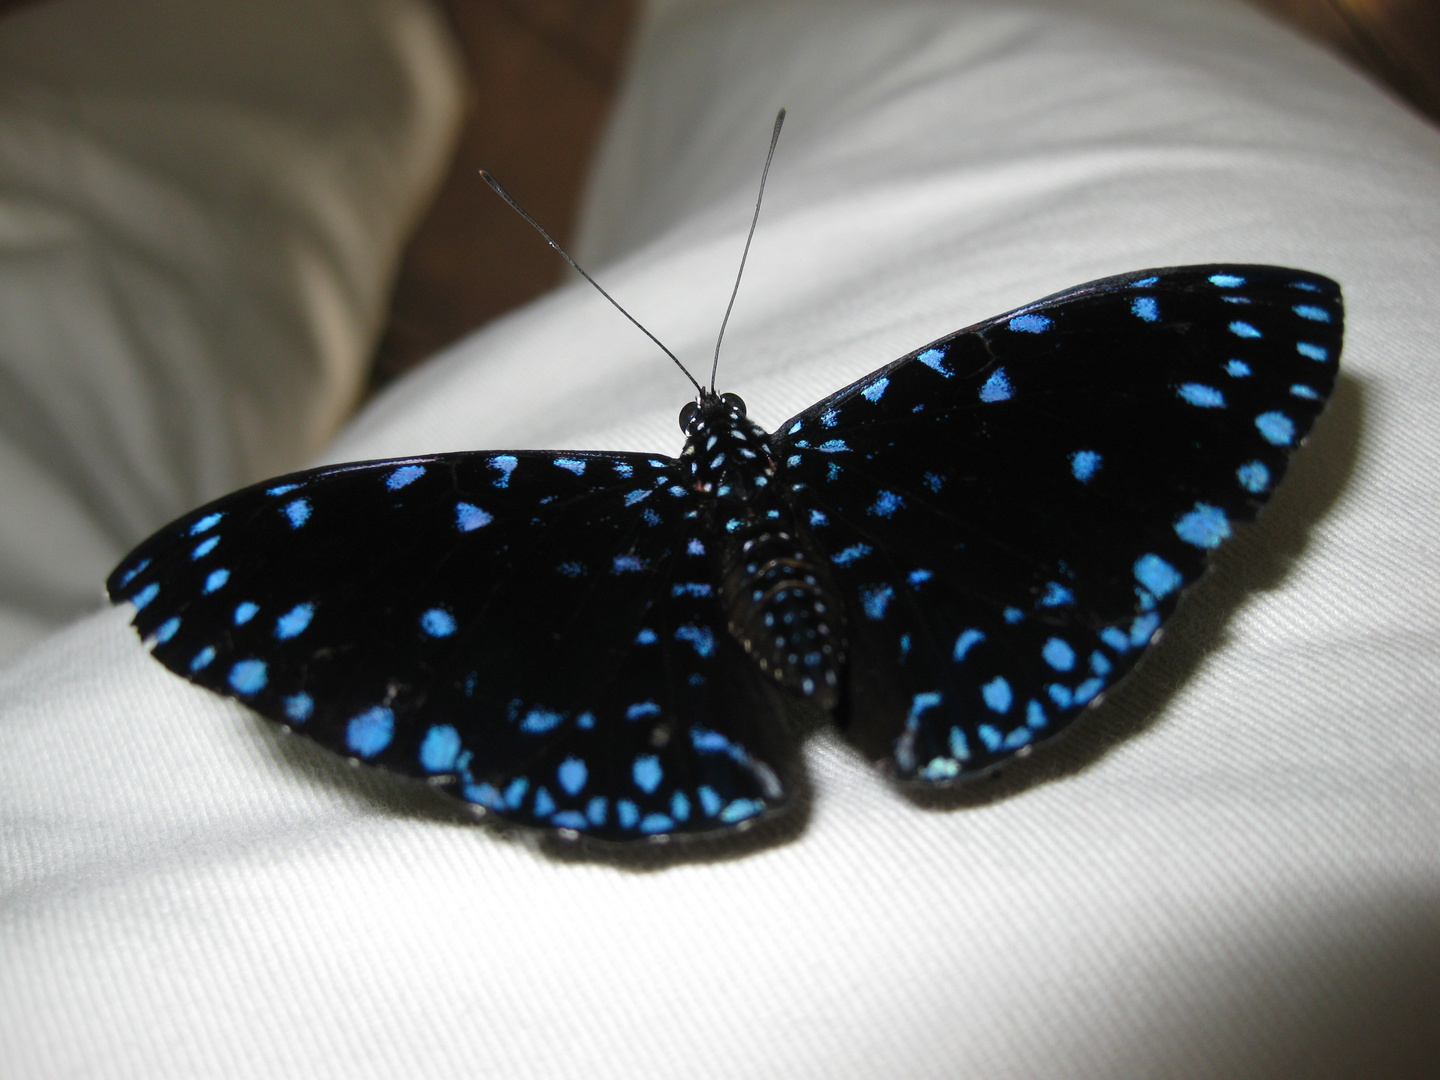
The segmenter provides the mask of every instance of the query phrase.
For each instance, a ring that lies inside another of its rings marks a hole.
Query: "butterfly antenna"
[[[705,390],[673,352],[669,349],[610,295],[556,242],[537,220],[520,206],[487,170],[481,169],[480,176],[506,203],[526,220],[562,258],[668,356],[703,397]]]
[[[726,327],[733,308],[748,254],[757,224],[766,181],[777,143],[786,114],[786,108],[781,108],[777,114],[761,179],[754,213],[737,274],[735,283],[717,340],[710,382],[710,391],[714,393],[721,344]]]

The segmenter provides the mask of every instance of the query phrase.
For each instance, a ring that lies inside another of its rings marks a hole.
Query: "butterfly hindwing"
[[[1186,588],[1203,573],[1211,552],[1263,505],[1333,389],[1343,317],[1338,287],[1324,277],[1273,267],[1213,266],[1144,271],[1081,286],[947,337],[880,370],[801,413],[776,433],[787,476],[846,603],[850,623],[849,706],[841,722],[858,746],[908,781],[949,782],[982,772],[1029,743],[1062,729],[1131,667]]]
[[[339,753],[435,783],[507,820],[609,840],[725,829],[779,807],[787,797],[775,770],[786,749],[777,705],[724,627],[691,494],[678,481],[675,461],[635,454],[513,452],[454,454],[323,468],[259,484],[192,512],[139,547],[110,577],[111,597],[136,603],[135,625],[163,664],[191,681],[242,702]]]

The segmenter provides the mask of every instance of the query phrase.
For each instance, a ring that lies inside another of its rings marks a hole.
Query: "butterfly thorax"
[[[826,710],[835,708],[844,656],[843,610],[817,556],[803,544],[793,510],[777,480],[779,466],[769,434],[746,417],[744,403],[735,394],[708,397],[681,416],[688,437],[680,459],[688,469],[692,488],[703,498],[717,544],[718,579],[729,632],[776,682]]]

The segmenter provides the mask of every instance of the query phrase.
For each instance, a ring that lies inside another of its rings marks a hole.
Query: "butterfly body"
[[[729,631],[762,670],[787,690],[813,702],[820,710],[831,711],[837,703],[844,657],[843,604],[829,584],[823,557],[803,543],[809,531],[802,528],[768,434],[746,416],[744,403],[737,395],[706,395],[682,412],[682,428],[689,435],[680,460],[701,503],[699,511],[718,550],[714,568]]]
[[[342,755],[432,782],[491,817],[568,836],[618,842],[731,832],[784,809],[796,784],[794,713],[829,713],[848,740],[899,782],[929,789],[981,776],[1067,727],[1128,673],[1219,547],[1263,506],[1334,388],[1344,320],[1338,286],[1321,276],[1272,266],[1202,266],[1143,271],[1085,284],[945,337],[820,400],[769,434],[748,419],[738,397],[703,394],[681,414],[687,442],[678,458],[629,453],[521,451],[455,453],[321,468],[253,486],[186,515],[139,546],[109,578],[110,596],[136,604],[135,625],[161,663],[192,682],[235,699]]]

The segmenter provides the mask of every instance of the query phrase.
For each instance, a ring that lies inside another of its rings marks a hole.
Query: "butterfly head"
[[[681,409],[678,420],[681,431],[688,437],[692,438],[707,431],[744,422],[746,415],[746,406],[743,399],[732,393],[716,394],[711,391],[704,391],[698,399],[687,403]]]

